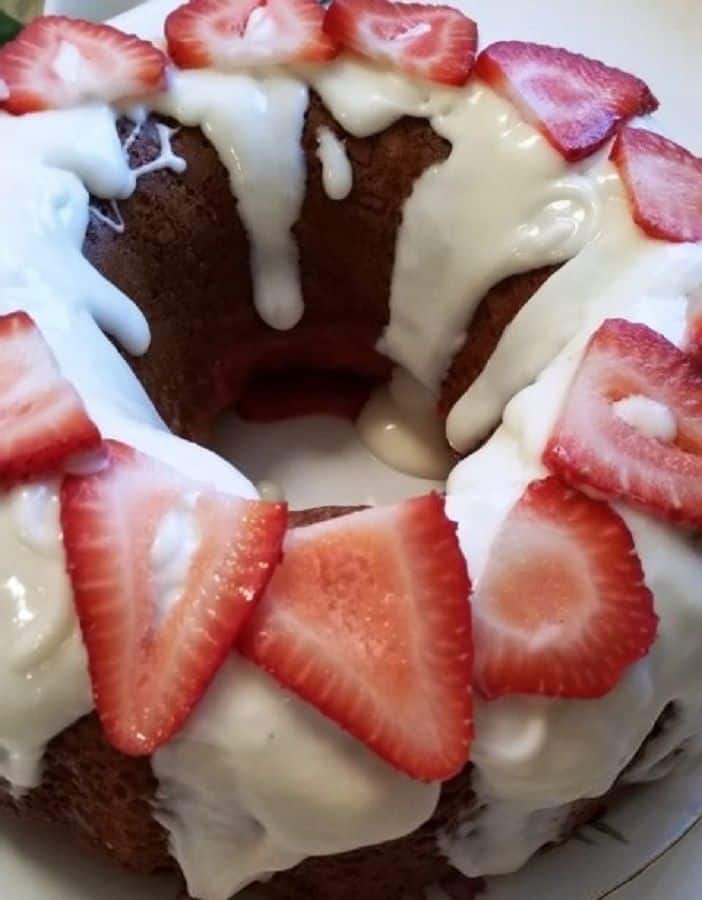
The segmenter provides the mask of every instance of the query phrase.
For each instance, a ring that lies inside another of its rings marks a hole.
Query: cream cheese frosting
[[[223,715],[214,720],[197,716],[153,764],[164,780],[161,793],[173,806],[158,813],[172,829],[173,847],[187,877],[201,898],[227,897],[239,885],[295,863],[309,853],[340,851],[409,833],[433,814],[440,786],[420,784],[402,776],[329,721],[244,663],[226,664],[211,692]],[[111,335],[132,354],[144,353],[149,343],[149,327],[136,305],[92,268],[80,253],[90,214],[88,191],[99,198],[124,199],[133,194],[138,177],[161,167],[182,172],[182,164],[170,149],[169,132],[160,133],[162,151],[156,162],[134,171],[116,133],[116,111],[97,103],[80,109],[42,113],[16,118],[0,113],[4,178],[0,192],[0,315],[22,308],[33,317],[56,357],[64,375],[74,384],[104,437],[123,441],[201,481],[203,472],[216,487],[242,497],[256,497],[254,486],[228,463],[205,449],[173,436],[165,427],[140,384],[105,334]],[[0,580],[9,601],[3,609],[7,647],[0,669],[13,690],[0,694],[0,773],[18,792],[37,785],[45,743],[92,708],[87,662],[71,600],[58,521],[56,483],[39,483],[30,489],[17,489],[0,500]],[[296,161],[308,89],[296,79],[272,76],[264,81],[248,76],[225,76],[224,93],[239,87],[248,115],[255,118],[259,103],[274,109],[267,127],[280,126],[280,117],[290,117]],[[196,544],[187,510],[181,510],[159,530],[152,554],[154,576],[164,607],[183,576],[183,561]],[[154,100],[154,108],[193,117],[208,132],[207,106],[198,105],[218,83],[215,75],[202,84],[194,77],[173,88],[168,104],[163,97]],[[342,787],[334,799],[319,781],[308,833],[294,828],[288,812],[318,776],[321,768]],[[233,800],[214,840],[211,820],[193,814],[199,803],[204,811],[213,791]],[[252,745],[231,740],[239,715],[255,719],[260,752],[252,755]],[[250,772],[254,761],[261,780],[258,794],[253,785],[235,802],[242,772]],[[256,834],[234,854],[243,821],[248,822]],[[276,752],[262,753],[272,734],[281,736]],[[222,767],[211,771],[206,764],[219,753],[225,757]],[[212,856],[191,853],[193,846],[208,847]],[[291,198],[291,211],[301,202],[303,179],[296,198]],[[273,796],[263,797],[265,784],[277,786]],[[212,126],[223,136],[230,120]],[[237,672],[237,691],[231,692],[231,672]],[[262,141],[272,141],[273,131],[257,134]],[[279,207],[273,201],[267,214],[274,217]],[[231,126],[243,134],[243,118]],[[239,157],[231,154],[230,171]]]
[[[538,459],[587,340],[603,319],[615,315],[646,323],[681,344],[690,295],[702,285],[702,247],[651,241],[632,224],[615,169],[599,158],[571,167],[506,102],[477,80],[460,90],[428,86],[343,57],[327,67],[237,74],[173,72],[167,92],[150,100],[148,107],[204,130],[227,169],[251,243],[256,302],[262,317],[275,328],[291,328],[302,314],[297,250],[290,232],[302,205],[305,177],[300,141],[310,87],[317,91],[340,125],[355,136],[373,135],[404,115],[422,116],[451,144],[451,154],[420,176],[404,208],[397,244],[388,326],[380,346],[433,397],[483,293],[504,276],[575,256],[535,294],[509,327],[482,375],[450,414],[447,433],[456,449],[469,449],[504,419],[492,439],[450,474],[447,504],[477,585],[495,532],[529,480],[544,474]],[[408,834],[433,814],[440,788],[403,777],[311,707],[282,690],[263,673],[234,656],[224,666],[181,734],[157,753],[152,764],[159,781],[158,811],[193,896],[222,900],[246,883],[295,864],[306,856],[344,851]],[[648,746],[627,777],[641,781],[664,773],[681,743],[698,750],[694,737],[702,728],[702,704],[696,697],[702,664],[698,635],[702,609],[694,591],[702,575],[701,553],[680,532],[618,505],[632,532],[661,618],[661,634],[649,657],[631,668],[615,691],[598,701],[557,701],[519,697],[477,704],[474,785],[482,811],[477,822],[437,836],[442,849],[456,867],[469,875],[511,871],[560,831],[569,802],[605,792],[634,755],[664,708],[674,703],[676,721]],[[35,320],[104,436],[120,439],[201,480],[203,470],[217,487],[248,498],[257,495],[250,483],[222,459],[169,433],[132,373],[102,331],[136,355],[148,349],[149,327],[134,303],[99,275],[80,255],[89,215],[88,192],[110,201],[127,198],[147,169],[132,171],[116,133],[114,109],[97,103],[78,109],[13,118],[0,113],[0,135],[5,176],[0,186],[0,313],[25,308]],[[55,482],[12,490],[0,503],[0,586],[9,600],[2,612],[8,644],[0,670],[14,690],[0,694],[0,774],[21,790],[37,783],[44,744],[91,708],[84,650],[73,613],[58,530]],[[165,603],[182,578],[187,551],[197,543],[185,509],[162,527],[152,561]],[[163,45],[163,19],[180,0],[153,0],[113,21],[116,26]],[[655,433],[671,429],[664,412],[639,404],[624,413]],[[164,129],[158,167],[183,170]]]
[[[392,768],[314,709],[280,688],[269,676],[235,654],[222,668],[183,732],[155,754],[152,764],[160,783],[157,817],[170,831],[173,851],[183,869],[192,895],[210,900],[225,900],[249,882],[295,865],[307,856],[337,853],[399,837],[418,827],[432,815],[438,799],[439,785],[418,783]]]
[[[666,707],[673,705],[676,721],[649,748],[626,777],[634,781],[663,775],[671,753],[702,729],[702,707],[696,687],[702,670],[702,648],[697,638],[702,620],[702,605],[695,587],[702,580],[702,554],[685,532],[617,503],[615,507],[631,530],[660,619],[660,633],[649,655],[629,669],[615,689],[598,701],[566,701],[514,696],[491,702],[476,701],[476,738],[471,754],[475,770],[476,805],[484,809],[475,820],[441,836],[441,847],[453,864],[467,875],[498,874],[517,869],[544,841],[539,823],[558,823],[550,838],[556,837],[563,821],[563,807],[574,800],[604,795],[634,756]],[[585,250],[569,262],[530,299],[502,340],[510,343],[509,360],[534,357],[537,380],[517,393],[507,405],[500,427],[484,446],[457,465],[448,481],[447,513],[458,523],[459,540],[470,565],[478,613],[480,580],[497,530],[530,481],[548,474],[539,460],[589,337],[606,318],[621,317],[648,325],[680,346],[683,342],[689,297],[702,283],[702,244],[668,244],[647,238],[632,222],[622,191],[612,189],[605,208],[602,232]],[[465,433],[478,435],[484,429],[484,406],[466,403],[463,409]],[[636,411],[642,430],[661,430],[661,410],[650,406]],[[516,365],[506,378],[516,387],[532,378]],[[504,402],[502,394],[493,407],[496,419]],[[558,315],[557,298],[568,306]]]

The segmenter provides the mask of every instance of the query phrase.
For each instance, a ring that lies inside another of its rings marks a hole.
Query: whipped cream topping
[[[661,776],[672,766],[672,753],[702,729],[702,708],[696,687],[702,674],[702,646],[698,639],[702,618],[702,607],[696,587],[702,578],[702,554],[686,533],[619,503],[614,505],[631,530],[660,619],[659,635],[649,655],[629,669],[615,689],[599,700],[584,701],[512,696],[491,702],[476,701],[474,748],[476,806],[483,808],[478,818],[442,835],[439,842],[451,862],[467,875],[499,874],[517,869],[545,840],[557,838],[566,803],[605,794],[637,752],[664,709],[673,703],[674,721],[648,748],[627,776],[632,782]],[[602,232],[586,249],[560,269],[528,302],[506,333],[488,368],[498,361],[482,383],[517,389],[543,369],[536,382],[517,393],[505,408],[502,425],[482,448],[459,463],[449,478],[447,510],[456,523],[479,603],[479,585],[495,535],[529,482],[548,473],[539,460],[589,338],[605,318],[620,317],[647,324],[680,346],[684,338],[688,295],[702,284],[702,245],[665,243],[649,239],[632,222],[622,191],[612,189],[605,206]],[[670,411],[632,397],[628,414],[661,440],[670,436]],[[460,410],[466,421],[453,422],[464,434],[477,436],[485,429],[487,405],[464,403]],[[495,416],[504,393],[493,399]],[[701,747],[691,744],[687,752],[699,752]]]

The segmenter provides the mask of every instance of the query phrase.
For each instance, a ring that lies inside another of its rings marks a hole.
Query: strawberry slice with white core
[[[515,693],[570,698],[594,698],[606,694],[617,684],[627,667],[647,654],[656,637],[658,621],[630,533],[620,516],[605,503],[587,497],[552,476],[531,483],[507,517],[492,546],[489,563],[476,590],[473,607],[476,687],[488,700]]]
[[[164,89],[167,59],[163,53],[150,43],[106,25],[60,16],[47,16],[34,19],[16,39],[0,49],[0,80],[6,84],[8,96],[0,105],[13,114],[77,106],[88,101],[112,102],[123,99],[138,98]]]
[[[443,84],[461,86],[467,81],[474,64],[478,38],[477,24],[454,8],[427,4],[394,2],[390,0],[335,0],[328,9],[323,28],[331,38],[347,49],[376,62],[393,67],[411,76]]]
[[[692,526],[702,526],[702,371],[693,360],[659,334],[644,325],[615,319],[606,321],[591,339],[543,457],[546,466],[574,486],[587,487],[607,496],[621,498],[662,517]]]
[[[269,65],[296,61],[313,63],[326,61],[337,55],[338,47],[323,31],[324,10],[316,0],[191,0],[168,15],[165,25],[169,54],[180,68],[201,68],[212,67],[226,71],[248,66]]]
[[[466,765],[472,733],[470,586],[466,565],[456,539],[455,526],[445,517],[443,501],[434,494],[391,507],[366,510],[288,532],[283,560],[238,644],[239,650],[398,769],[415,778],[428,781],[450,778]]]
[[[108,441],[109,465],[94,475],[65,477],[61,493],[61,521],[69,574],[88,658],[96,706],[109,742],[127,755],[149,755],[181,728],[220,666],[279,561],[286,520],[285,506],[239,499],[191,482],[164,464],[123,445]]]
[[[586,157],[607,141],[624,120],[656,110],[658,102],[644,82],[637,77],[584,56],[559,48],[519,41],[497,42],[482,51],[476,63],[475,73],[499,94],[512,102],[527,121],[539,129],[566,160],[575,161]]]
[[[89,417],[79,396],[70,383],[63,378],[52,352],[33,320],[23,311],[0,317],[0,482],[7,484],[49,473],[57,468],[72,455],[100,447],[101,434]]]
[[[631,205],[634,220],[651,237],[675,242],[702,241],[702,160],[674,142],[647,130],[629,127],[621,131],[612,147],[611,158],[619,170]]]

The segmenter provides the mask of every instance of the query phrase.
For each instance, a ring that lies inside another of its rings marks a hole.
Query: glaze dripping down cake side
[[[193,898],[224,900],[255,881],[272,898],[422,900],[434,884],[451,897],[472,896],[482,877],[516,870],[542,846],[564,838],[626,784],[658,778],[694,753],[702,726],[697,592],[702,560],[692,535],[702,521],[702,379],[699,368],[702,262],[702,163],[682,147],[628,120],[654,111],[657,101],[641,78],[567,50],[509,39],[482,47],[468,9],[375,0],[271,0],[243,10],[238,0],[150,0],[104,26],[58,17],[40,17],[0,53],[0,131],[5,177],[0,189],[0,368],[14,377],[0,384],[0,571],[23,589],[24,619],[9,596],[8,646],[0,662],[8,687],[0,701],[0,805],[26,818],[57,823],[88,847],[137,872],[181,870]],[[319,410],[355,418],[361,434],[377,391],[409,421],[430,420],[450,473],[444,489],[389,506],[288,511],[284,503],[263,501],[245,476],[191,439],[204,440],[220,411],[269,420]]]

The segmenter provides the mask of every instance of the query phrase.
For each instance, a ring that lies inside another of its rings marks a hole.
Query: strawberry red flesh
[[[391,508],[368,510],[291,531],[286,539],[284,558],[238,645],[244,654],[400,770],[419,780],[445,779],[459,772],[467,761],[472,730],[469,580],[453,525],[445,516],[442,499],[432,494]]]
[[[611,152],[611,158],[619,170],[631,205],[634,220],[651,237],[675,242],[702,241],[702,160],[674,142],[647,130],[627,127],[619,134]]]
[[[632,75],[581,55],[559,48],[519,41],[497,42],[482,51],[476,63],[475,73],[499,94],[512,102],[528,122],[538,128],[558,151],[569,161],[575,161],[588,156],[608,140],[621,123],[632,117],[651,112],[657,108],[658,102],[644,82]]]
[[[569,698],[595,698],[610,692],[630,665],[647,654],[656,636],[657,622],[651,593],[645,585],[642,568],[625,522],[604,502],[591,499],[552,476],[530,484],[505,521],[492,546],[488,566],[476,590],[473,613],[476,687],[490,700],[510,694],[532,694]]]
[[[571,484],[590,488],[611,497],[618,497],[667,519],[694,526],[702,526],[702,370],[683,352],[647,326],[622,320],[607,320],[591,339],[544,454],[544,464]],[[674,421],[674,435],[672,441],[649,435],[617,414],[617,402],[631,397],[640,398],[660,404]]]
[[[10,95],[0,105],[10,112],[16,114],[76,106],[91,100],[107,102],[130,98],[136,98],[162,90],[165,86],[166,56],[151,44],[109,26],[61,16],[45,16],[33,20],[20,34],[18,38],[0,49],[0,78],[7,86]]]
[[[279,64],[289,62],[322,62],[333,58],[338,52],[337,45],[323,32],[324,9],[314,0],[191,0],[168,15],[165,30],[170,57],[180,68],[198,68],[213,67],[226,71],[248,66]]]
[[[465,85],[473,67],[478,39],[476,23],[452,7],[415,3],[400,3],[389,0],[335,0],[328,9],[323,28],[331,38],[346,49],[384,65],[389,65],[414,77],[449,85]]]
[[[702,370],[702,288],[693,295],[688,300],[687,323],[684,342],[684,350],[698,367]]]
[[[23,311],[0,317],[0,482],[7,484],[50,473],[58,468],[71,455],[96,448],[101,444],[100,434],[88,415],[80,398],[70,383],[63,378],[51,350],[31,318]]]
[[[160,462],[116,442],[107,442],[108,465],[95,475],[65,477],[61,493],[61,520],[68,568],[88,658],[96,706],[108,740],[126,755],[148,755],[172,737],[183,725],[230,650],[279,560],[286,519],[285,506],[232,497],[191,482]],[[173,551],[185,559],[182,577],[171,594],[159,591],[153,564],[157,538],[169,515],[197,537],[189,557],[185,538]]]

